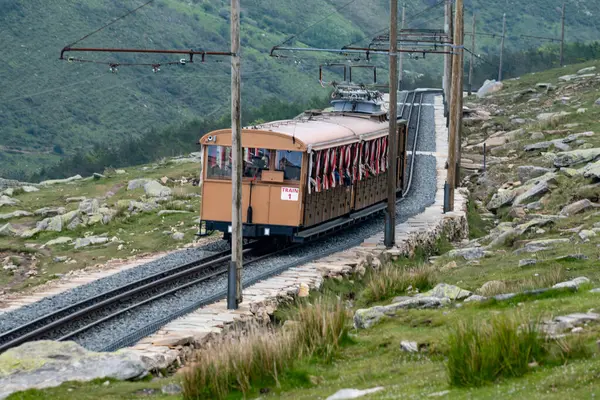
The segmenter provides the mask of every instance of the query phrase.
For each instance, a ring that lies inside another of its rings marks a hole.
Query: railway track
[[[213,254],[196,261],[177,266],[168,270],[151,275],[110,290],[58,310],[0,334],[0,352],[19,345],[27,341],[45,339],[66,340],[95,326],[157,299],[174,293],[182,289],[207,280],[215,276],[223,273],[224,267],[230,261],[230,250]],[[123,308],[119,307],[118,303],[134,298],[133,304]],[[244,248],[244,254],[248,255],[254,248],[252,244]],[[253,259],[260,260],[261,256]]]
[[[146,305],[175,295],[179,292],[202,284],[226,273],[230,257],[229,251],[222,251],[199,260],[172,268],[123,285],[50,313],[0,334],[0,353],[28,341],[44,339],[63,340],[72,340],[82,334]],[[398,202],[404,201],[411,188],[420,128],[422,103],[426,93],[414,91],[406,94],[400,115],[409,121],[409,143],[412,151],[411,162],[408,172],[408,182],[407,187]],[[165,316],[132,332],[125,336],[106,344],[101,350],[110,351],[133,344],[143,337],[152,333],[168,322],[201,306],[218,300],[226,294],[224,289],[185,308],[171,311]],[[250,284],[277,274],[288,268],[299,265],[341,250],[342,246],[338,248],[332,247],[324,251],[308,254],[247,280],[244,284]],[[290,252],[301,245],[296,245],[257,256],[252,255],[256,245],[249,244],[244,250],[245,268],[282,252]],[[360,244],[363,238],[352,241],[350,247]]]

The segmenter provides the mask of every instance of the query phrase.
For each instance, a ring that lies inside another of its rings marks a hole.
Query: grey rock
[[[600,293],[600,288],[595,288],[593,289],[592,289],[588,292],[593,293]]]
[[[480,88],[477,93],[477,97],[481,98],[485,97],[485,96],[496,92],[502,90],[503,86],[503,82],[498,82],[494,80],[486,80],[482,86]]]
[[[126,170],[122,169],[119,169],[115,170],[115,173],[118,175],[122,175],[127,173]]]
[[[146,367],[139,357],[134,352],[98,353],[90,352],[73,342],[38,341],[26,343],[15,348],[8,350],[0,355],[0,398],[4,398],[15,392],[30,389],[40,389],[58,386],[67,381],[89,381],[102,378],[110,378],[120,380],[125,380],[143,377],[147,372]]]
[[[578,235],[582,241],[583,240],[584,242],[589,241],[589,239],[596,236],[596,233],[592,230],[583,230],[578,233]]]
[[[571,280],[555,284],[552,288],[564,288],[577,289],[583,284],[588,283],[591,281],[586,277],[582,276]]]
[[[577,78],[578,78],[578,75],[565,75],[558,78],[558,79],[565,82],[568,82]]]
[[[34,186],[33,186],[26,185],[21,187],[25,193],[27,193],[38,192],[40,189]]]
[[[143,185],[146,194],[151,197],[164,197],[171,196],[172,190],[169,188],[160,184],[159,182],[155,181],[150,181]]]
[[[171,235],[172,239],[179,241],[184,240],[185,236],[184,233],[180,232],[176,232]]]
[[[162,210],[157,213],[158,216],[160,216],[172,214],[189,214],[190,212],[191,211],[173,210]]]
[[[594,66],[590,66],[592,67],[589,67],[581,69],[578,71],[577,72],[578,75],[588,74],[596,70],[596,67]]]
[[[103,244],[108,242],[110,240],[106,237],[100,236],[92,236],[88,237],[75,239],[74,248],[77,249],[85,247],[92,245]]]
[[[11,206],[15,205],[19,203],[19,200],[15,199],[12,198],[5,195],[1,195],[3,196],[0,196],[0,207],[7,205],[7,206]]]
[[[99,207],[99,203],[97,199],[86,199],[82,201],[81,201],[79,205],[79,211],[85,214],[90,215],[98,213]]]
[[[67,256],[56,256],[58,257],[54,257],[53,260],[54,262],[59,263],[65,262],[69,259],[68,258]]]
[[[562,256],[556,258],[557,261],[569,261],[582,260],[586,260],[589,258],[585,255],[580,253],[578,254],[570,254]]]
[[[67,210],[63,207],[45,207],[34,211],[35,216],[48,217],[65,214]]]
[[[368,394],[376,393],[384,389],[383,387],[376,387],[374,388],[361,390],[359,389],[342,389],[338,391],[332,395],[326,398],[326,400],[342,400],[353,399],[365,396]]]
[[[600,106],[600,98],[598,98],[594,103],[595,106]]]
[[[528,122],[526,120],[522,118],[514,118],[512,119],[511,120],[511,124],[516,125],[522,125]]]
[[[493,296],[493,299],[500,301],[508,300],[517,296],[517,294],[515,293],[507,293],[505,294],[501,294]]]
[[[9,219],[25,217],[32,216],[33,214],[29,212],[21,210],[17,210],[10,213],[2,214],[0,214],[0,220],[9,220]]]
[[[49,241],[44,245],[46,246],[50,246],[64,244],[70,243],[74,240],[72,238],[63,236]]]
[[[451,250],[448,254],[451,257],[462,257],[466,260],[472,260],[482,258],[485,254],[483,249],[479,247],[475,247],[471,248],[467,248]]]
[[[142,178],[138,179],[135,179],[128,182],[127,190],[134,190],[138,188],[142,188],[145,184],[151,181],[150,179]]]
[[[76,181],[83,179],[81,175],[76,175],[71,177],[64,179],[49,180],[40,182],[41,187],[42,186],[48,186],[58,184],[68,183]]]
[[[13,237],[17,235],[17,231],[14,229],[10,223],[6,223],[8,224],[0,225],[0,237]]]
[[[571,241],[568,239],[544,239],[542,240],[536,240],[528,242],[524,247],[515,251],[516,255],[523,252],[533,253],[546,250],[557,245],[569,243]]]
[[[34,236],[38,233],[42,231],[36,227],[36,228],[25,230],[19,233],[18,235],[19,237],[24,239],[28,239]]]
[[[518,193],[514,190],[507,190],[505,191],[500,191],[494,194],[494,195],[490,201],[487,205],[486,208],[493,211],[511,203]]]
[[[523,260],[519,260],[519,267],[523,267],[527,266],[534,265],[538,262],[537,261],[536,259],[521,259]]]
[[[393,316],[398,311],[402,309],[411,309],[415,308],[420,309],[437,308],[450,304],[450,299],[442,299],[435,297],[416,297],[400,302],[385,306],[377,306],[367,309],[360,309],[355,312],[354,319],[354,325],[356,329],[364,328],[368,328],[387,316]]]
[[[523,182],[529,181],[530,179],[539,177],[551,172],[553,172],[553,170],[546,168],[535,166],[521,166],[517,168],[517,174],[520,181]]]
[[[586,178],[591,178],[600,179],[600,161],[595,161],[597,162],[589,163],[582,168],[581,171]]]
[[[5,190],[4,190],[1,194],[11,197],[14,195],[14,188],[9,188]]]
[[[551,91],[555,89],[555,86],[550,83],[537,83],[536,86],[537,88],[546,89],[546,91]]]
[[[99,173],[93,173],[93,175],[92,176],[94,180],[99,180],[105,178],[105,176]]]
[[[489,298],[479,295],[473,294],[464,300],[465,303],[474,302],[482,302],[487,300]]]
[[[539,201],[535,201],[531,203],[530,203],[525,206],[527,210],[540,210],[544,208],[543,204]]]
[[[472,295],[472,292],[460,288],[460,287],[443,283],[440,283],[431,290],[418,296],[430,297],[443,298],[447,298],[453,300],[462,300]]]
[[[513,201],[513,205],[518,205],[532,201],[538,199],[546,193],[550,191],[550,188],[547,181],[541,181],[533,186],[523,193],[515,197]]]
[[[62,215],[52,217],[39,223],[38,222],[37,228],[42,230],[60,232],[63,230],[63,222]],[[47,221],[45,225],[45,228],[44,226],[44,222]]]
[[[549,121],[566,116],[570,115],[572,113],[568,112],[562,111],[561,112],[547,113],[542,113],[538,115],[536,117],[538,121],[543,121],[541,122]]]
[[[551,141],[547,141],[526,145],[523,149],[528,152],[538,150],[546,150],[554,146],[556,148],[562,151],[566,151],[570,150],[570,145],[566,144],[561,140],[553,140]]]
[[[81,202],[87,199],[86,198],[85,196],[75,196],[77,197],[72,197],[66,198],[65,202],[69,203]]]
[[[600,157],[600,148],[591,148],[589,149],[582,149],[574,150],[557,154],[553,164],[557,167],[567,167],[573,165],[590,162]]]
[[[541,140],[545,139],[545,135],[541,132],[533,132],[532,134],[531,132],[530,139],[533,140]]]
[[[167,385],[166,385],[161,388],[161,392],[164,394],[173,395],[179,394],[183,392],[183,390],[182,386],[176,383],[172,383]]]
[[[561,210],[560,215],[567,216],[571,216],[585,211],[593,207],[593,203],[588,199],[584,199],[570,204],[566,206]]]
[[[400,347],[402,351],[412,353],[416,353],[420,350],[419,349],[417,342],[411,341],[401,341]]]

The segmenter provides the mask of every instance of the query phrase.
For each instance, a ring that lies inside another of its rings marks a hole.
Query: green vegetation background
[[[89,171],[100,166],[133,164],[194,149],[194,144],[201,131],[228,125],[225,118],[229,112],[229,59],[209,58],[206,63],[162,67],[159,73],[153,74],[150,67],[122,67],[117,74],[108,73],[108,65],[58,61],[59,51],[66,45],[141,4],[141,0],[84,0],[76,2],[65,0],[5,0],[0,3],[0,62],[0,177],[32,179]],[[322,99],[328,94],[316,81],[319,62],[340,60],[330,55],[275,60],[267,55],[271,48],[333,12],[330,18],[310,28],[288,43],[294,45],[338,48],[352,42],[367,46],[370,37],[387,26],[387,2],[358,0],[339,10],[334,9],[348,3],[334,0],[244,0],[242,4],[243,96],[246,115],[256,110],[293,104],[275,115],[279,117],[292,117],[291,112],[308,107],[315,96]],[[229,2],[225,0],[157,0],[153,4],[78,44],[82,46],[227,50],[229,43]],[[478,30],[500,32],[502,13],[509,11],[508,25],[511,36],[523,33],[557,37],[560,20],[558,10],[562,0],[496,3],[475,0],[466,2],[467,22],[474,9],[478,14]],[[588,41],[594,39],[600,23],[595,16],[600,14],[600,2],[583,0],[567,12],[568,41]],[[512,52],[532,47],[532,43],[518,38],[508,41],[508,57],[520,61],[507,69],[508,76],[521,72],[518,68],[545,68],[556,63],[556,46],[542,49],[539,56],[525,58]],[[411,0],[407,2],[409,28],[441,26],[443,11],[439,6],[412,18],[419,11],[436,4],[436,0]],[[430,57],[408,62],[406,69],[417,73],[410,75],[410,85],[426,86],[439,85],[439,58]],[[182,57],[86,54],[72,54],[98,61],[166,63]],[[493,54],[499,43],[498,38],[486,37],[478,41],[478,53]],[[494,76],[492,57],[489,65],[479,61],[477,82]],[[597,54],[598,50],[586,47],[584,52]],[[582,57],[580,49],[574,49],[574,58]],[[64,162],[57,167],[51,167],[65,157]],[[383,68],[384,59],[374,61]],[[379,74],[386,81],[384,67]],[[329,71],[327,80],[337,76]]]

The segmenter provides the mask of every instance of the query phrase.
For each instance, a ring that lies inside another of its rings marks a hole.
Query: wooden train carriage
[[[243,237],[284,236],[300,241],[320,232],[321,227],[382,202],[386,199],[388,159],[388,122],[380,115],[325,114],[302,121],[296,120],[278,121],[250,128],[244,128],[242,132],[243,160]],[[224,129],[208,133],[200,139],[203,154],[201,219],[206,223],[206,229],[222,231],[228,238],[231,228],[231,129]],[[406,163],[406,123],[399,120],[399,139],[397,188],[400,192],[404,186]]]

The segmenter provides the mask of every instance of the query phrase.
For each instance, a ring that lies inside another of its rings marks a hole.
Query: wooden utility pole
[[[565,3],[563,3],[562,8],[561,29],[561,36],[560,57],[560,67],[564,66],[564,50],[565,30]]]
[[[503,27],[501,41],[500,53],[499,72],[498,77],[498,81],[502,81],[502,80],[503,58],[506,28],[506,13],[504,13],[503,18]]]
[[[447,108],[451,100],[451,80],[452,58],[451,54],[444,54],[444,70],[443,85],[444,95]],[[446,0],[445,5],[445,17],[444,30],[446,35],[450,38],[452,37],[451,21],[452,15],[452,0]]]
[[[389,81],[389,140],[387,181],[388,189],[387,210],[385,223],[384,238],[385,247],[392,248],[395,244],[396,209],[397,169],[398,147],[397,116],[397,93],[398,73],[397,69],[398,57],[397,26],[398,0],[390,0],[390,29],[389,68],[390,72]]]
[[[459,136],[462,113],[462,108],[460,105],[462,98],[462,94],[461,77],[463,73],[463,69],[461,63],[461,56],[463,49],[462,32],[464,32],[463,25],[463,0],[456,0],[456,6],[454,29],[454,54],[452,58],[452,91],[449,116],[450,117],[449,130],[449,137],[448,172],[447,181],[449,193],[449,199],[448,210],[454,211],[454,192],[457,180],[457,141]]]
[[[471,31],[472,37],[471,48],[469,68],[468,87],[468,95],[470,96],[472,93],[473,74],[474,64],[474,59],[476,48],[475,50],[476,42],[476,20],[475,13],[473,13],[472,20],[472,33]]]
[[[461,0],[460,4],[460,8],[457,2],[456,13],[457,22],[460,18],[457,35],[459,37],[458,41],[461,45],[457,49],[458,51],[456,56],[459,60],[458,91],[458,96],[456,100],[457,104],[457,120],[456,151],[455,187],[460,186],[461,170],[461,160],[462,156],[461,152],[462,136],[462,123],[464,91],[464,10],[463,1]]]
[[[402,90],[403,84],[403,63],[404,53],[400,52],[398,56],[399,60],[398,75],[398,90]],[[401,33],[404,28],[405,28],[406,6],[407,5],[403,4],[402,8],[401,29]],[[401,35],[401,44],[402,42],[402,33]],[[401,51],[402,49],[402,44],[400,47]]]
[[[242,244],[243,231],[242,216],[242,164],[243,160],[241,126],[241,87],[240,54],[240,0],[231,0],[231,108],[232,142],[232,206],[231,259],[228,278],[228,309],[237,309],[242,300],[242,292],[241,275],[243,263]]]

